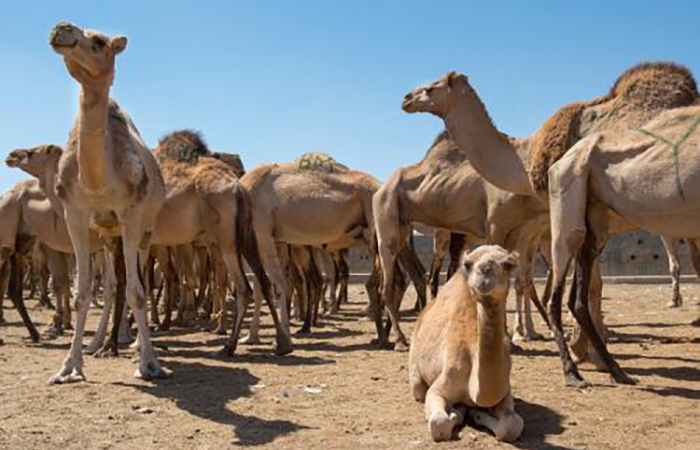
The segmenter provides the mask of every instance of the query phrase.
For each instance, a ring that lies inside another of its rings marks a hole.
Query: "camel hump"
[[[530,151],[530,164],[528,169],[531,182],[536,191],[546,191],[548,187],[548,170],[557,161],[579,140],[593,133],[614,129],[624,129],[640,127],[665,110],[691,105],[698,101],[699,96],[695,79],[688,68],[671,62],[644,62],[628,69],[619,76],[607,94],[589,101],[575,103],[562,107],[543,124],[537,132]]]
[[[201,156],[205,156],[210,154],[208,147],[201,134],[201,133],[191,130],[179,130],[170,133],[160,139],[158,146],[154,151],[159,161],[168,160],[196,164]]]
[[[331,173],[340,172],[344,172],[348,170],[347,167],[339,163],[331,156],[325,153],[317,152],[309,152],[302,155],[296,160],[297,168],[301,171],[309,171]]]

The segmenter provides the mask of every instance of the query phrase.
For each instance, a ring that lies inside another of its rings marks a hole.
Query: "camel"
[[[48,36],[51,48],[62,57],[69,73],[80,85],[79,110],[65,150],[61,156],[55,182],[55,193],[59,198],[75,252],[77,265],[77,293],[76,297],[77,321],[69,353],[60,370],[49,380],[51,384],[85,381],[82,344],[86,318],[90,302],[90,268],[89,235],[90,228],[101,235],[120,238],[115,265],[116,274],[126,277],[125,295],[136,319],[140,347],[139,362],[135,375],[145,379],[166,377],[152,346],[145,310],[144,290],[139,278],[138,250],[147,250],[157,214],[165,198],[165,187],[155,159],[146,146],[130,118],[109,95],[115,72],[115,58],[127,48],[127,38],[122,36],[109,37],[97,31],[84,30],[75,25],[62,22],[55,25]]]
[[[246,173],[241,179],[241,183],[250,195],[252,207],[253,224],[263,263],[273,286],[275,301],[281,311],[281,319],[285,334],[290,337],[286,281],[278,256],[276,244],[282,243],[340,249],[359,244],[367,246],[373,261],[375,253],[374,222],[372,211],[372,197],[380,186],[379,181],[367,174],[351,170],[324,154],[308,153],[291,163],[260,166]],[[377,328],[379,346],[389,346],[387,331],[382,324],[378,287],[380,274],[376,266],[367,283],[371,313]],[[384,296],[391,323],[399,336],[403,335],[398,325],[398,309],[395,301]],[[415,282],[423,282],[424,293],[424,278],[420,275],[413,278]]]
[[[498,246],[482,246],[466,255],[462,266],[420,316],[413,333],[409,357],[409,380],[414,399],[425,403],[425,413],[430,433],[436,442],[452,438],[454,427],[461,423],[466,413],[478,424],[489,428],[500,441],[511,441],[517,439],[523,428],[523,419],[515,412],[510,383],[511,360],[509,342],[505,337],[505,318],[510,276],[515,267],[518,256]]]
[[[446,132],[441,132],[427,152],[425,158],[418,163],[395,172],[376,194],[373,201],[379,252],[382,265],[384,289],[391,283],[396,256],[408,240],[411,222],[417,222],[429,226],[466,234],[469,241],[496,244],[518,252],[520,258],[515,287],[517,312],[513,335],[514,340],[532,340],[542,338],[535,331],[530,312],[530,302],[525,298],[525,318],[522,314],[523,297],[534,292],[531,280],[531,263],[543,235],[542,230],[547,225],[547,211],[540,201],[530,196],[512,194],[499,189],[484,180],[473,168],[464,154]],[[532,299],[539,304],[536,294]]]
[[[237,290],[237,313],[229,343],[226,348],[227,353],[234,354],[245,311],[250,297],[250,289],[243,272],[240,252],[246,252],[246,258],[257,278],[268,281],[259,260],[250,223],[248,198],[232,169],[224,162],[212,156],[200,135],[191,131],[184,130],[171,133],[163,138],[154,152],[165,181],[167,192],[166,202],[158,215],[152,241],[153,245],[172,246],[188,244],[200,239],[215,244],[219,248],[229,274]],[[273,320],[278,331],[276,351],[280,356],[292,352],[291,341],[281,328],[273,308]],[[270,300],[269,294],[264,290],[266,300]]]
[[[692,251],[697,255],[700,236],[696,223],[699,218],[700,198],[695,192],[700,169],[694,158],[700,146],[700,105],[667,110],[642,127],[636,128],[603,131],[587,137],[580,141],[549,169],[550,207],[551,212],[553,275],[554,280],[552,301],[559,301],[563,293],[566,271],[572,258],[577,255],[576,281],[578,289],[576,298],[570,300],[574,314],[585,330],[591,326],[589,317],[580,312],[586,302],[582,298],[588,293],[592,266],[605,245],[614,216],[628,220],[639,228],[668,237],[686,238]],[[601,355],[610,373],[619,381],[626,376],[600,339],[592,336],[591,343]]]
[[[448,130],[476,170],[490,182],[502,189],[515,193],[537,197],[548,206],[547,169],[578,140],[585,135],[622,126],[640,126],[647,120],[665,110],[693,103],[697,97],[697,88],[690,72],[683,67],[668,63],[646,63],[631,68],[620,77],[608,94],[591,101],[563,107],[532,136],[515,140],[508,139],[495,128],[483,104],[465,76],[453,72],[433,83],[414,90],[404,98],[403,109],[409,113],[428,112],[442,118]],[[585,383],[570,357],[561,326],[561,295],[555,295],[550,303],[550,317],[561,356],[567,385],[581,385]],[[598,265],[594,264],[592,271],[594,286],[589,292],[591,296],[590,307],[595,310],[600,308],[602,283]],[[581,325],[589,339],[596,340],[595,349],[604,348],[601,338],[604,330],[601,319],[596,317],[595,330],[585,328],[592,322],[584,318]],[[616,220],[609,234],[618,234],[635,229],[635,225],[625,220]],[[612,374],[618,382],[632,382],[630,378],[619,369]],[[590,318],[590,313],[579,310],[578,314]],[[589,304],[588,298],[582,301]]]

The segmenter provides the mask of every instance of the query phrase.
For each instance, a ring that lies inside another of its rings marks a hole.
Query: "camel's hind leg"
[[[669,268],[672,279],[672,300],[669,302],[668,306],[672,308],[682,306],[683,302],[682,296],[680,290],[681,265],[678,256],[678,248],[681,240],[662,236],[661,239],[666,250],[669,264]]]
[[[468,413],[473,420],[478,424],[487,428],[492,431],[498,440],[508,442],[516,440],[522,432],[524,425],[523,419],[514,411],[514,401],[510,392],[502,401],[495,406],[487,409],[475,408],[469,408]]]

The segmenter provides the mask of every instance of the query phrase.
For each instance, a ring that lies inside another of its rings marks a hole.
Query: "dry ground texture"
[[[264,346],[239,347],[240,354],[226,360],[217,356],[224,339],[205,332],[186,330],[155,334],[162,363],[174,374],[170,379],[153,383],[133,379],[133,353],[126,349],[118,359],[86,358],[87,383],[63,386],[47,386],[48,377],[58,369],[69,345],[69,335],[31,346],[14,310],[5,311],[9,324],[0,328],[5,344],[0,350],[0,449],[218,449],[239,446],[293,449],[367,448],[374,449],[473,448],[477,449],[508,448],[512,445],[498,442],[488,433],[466,426],[456,441],[433,445],[426,427],[422,406],[412,400],[407,380],[407,353],[374,350],[368,343],[374,334],[372,323],[361,320],[367,296],[360,285],[352,285],[350,302],[337,318],[329,319],[309,337],[296,338],[296,353],[285,357],[273,357],[272,328],[263,329]],[[610,348],[625,369],[641,381],[636,387],[613,386],[605,374],[584,370],[584,375],[596,385],[591,390],[564,389],[556,346],[551,340],[522,344],[523,350],[515,354],[512,378],[516,408],[525,420],[524,434],[512,446],[524,449],[700,449],[700,328],[688,325],[699,316],[700,285],[684,285],[686,306],[672,310],[665,307],[671,288],[653,285],[607,285],[603,309],[614,335]],[[38,310],[29,299],[30,313],[40,325],[48,324],[51,312]],[[99,312],[92,309],[88,329],[94,329]],[[405,312],[409,332],[416,315]],[[413,305],[413,295],[403,306]]]

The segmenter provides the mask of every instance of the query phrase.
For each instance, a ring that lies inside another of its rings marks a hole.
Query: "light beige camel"
[[[63,59],[69,74],[80,84],[79,111],[65,150],[61,157],[55,185],[55,190],[61,202],[76,256],[77,268],[77,323],[69,354],[59,371],[50,379],[51,383],[84,381],[82,343],[86,318],[90,302],[90,268],[89,233],[91,228],[102,235],[120,237],[123,251],[123,260],[118,254],[116,272],[126,278],[126,298],[134,313],[138,328],[140,348],[137,376],[148,379],[165,375],[152,346],[145,311],[145,299],[143,287],[140,282],[137,255],[139,248],[147,250],[157,214],[165,197],[164,184],[155,159],[148,150],[130,118],[109,95],[115,72],[115,57],[126,49],[127,37],[108,37],[96,31],[87,31],[69,23],[59,23],[50,31],[49,44]]]
[[[503,136],[494,126],[483,104],[465,76],[453,73],[427,86],[412,91],[404,98],[404,109],[408,112],[429,112],[443,119],[448,130],[478,172],[494,185],[511,192],[535,196],[547,203],[547,168],[583,136],[590,133],[623,126],[638,126],[661,111],[694,102],[697,95],[697,88],[691,74],[686,68],[666,63],[638,65],[623,74],[607,95],[591,101],[570,105],[561,109],[541,127],[534,136],[513,141]],[[583,381],[570,358],[561,328],[560,308],[561,304],[559,298],[550,304],[550,314],[562,360],[567,384],[580,385]],[[597,288],[591,290],[591,308],[598,309],[602,286],[598,265],[594,264],[592,277]],[[610,234],[617,234],[635,229],[635,225],[625,220],[616,220]],[[595,322],[597,331],[583,328],[589,338],[599,340],[604,331],[601,319]],[[620,382],[630,382],[629,378],[616,371],[615,375]],[[584,328],[590,321],[584,320]],[[587,312],[578,312],[587,316]]]
[[[591,319],[580,312],[585,305],[581,298],[588,293],[592,265],[604,247],[614,216],[622,217],[640,228],[666,236],[688,239],[689,245],[697,253],[696,239],[700,238],[697,222],[700,217],[700,197],[697,193],[700,168],[698,157],[700,146],[700,105],[669,110],[642,127],[616,131],[612,130],[594,134],[580,141],[556,163],[549,170],[550,203],[552,231],[553,287],[553,300],[562,296],[566,270],[573,256],[577,254],[577,281],[579,285],[573,312],[585,329],[591,325],[584,322]],[[603,342],[593,336],[590,341],[603,358],[608,369],[616,380],[625,380],[625,374],[607,350]]]
[[[473,169],[467,158],[447,133],[443,132],[436,139],[423,160],[418,163],[396,171],[374,196],[373,205],[383,275],[384,289],[388,289],[386,284],[391,282],[397,255],[407,243],[412,223],[417,222],[429,226],[466,234],[470,242],[499,244],[519,253],[520,257],[515,287],[516,295],[516,324],[513,330],[513,339],[518,340],[536,339],[540,337],[535,331],[531,316],[528,297],[534,290],[531,280],[531,264],[547,223],[547,209],[540,201],[530,196],[513,194],[499,189],[487,182]],[[524,300],[526,316],[522,316]]]
[[[276,243],[283,243],[324,247],[332,243],[334,248],[343,248],[360,243],[366,245],[373,259],[376,253],[373,232],[372,197],[381,184],[376,179],[364,173],[350,170],[325,155],[317,154],[306,154],[294,163],[265,165],[248,172],[240,180],[250,195],[253,213],[253,223],[263,263],[272,283],[276,303],[281,311],[281,319],[285,333],[289,336],[289,317],[286,282],[278,257]],[[370,298],[370,305],[378,333],[380,346],[389,344],[381,319],[380,302],[378,293],[379,273],[376,268],[368,282],[367,291]],[[393,309],[387,308],[394,326],[398,327],[398,317]]]
[[[464,257],[463,265],[448,282],[419,318],[413,333],[409,357],[409,381],[415,400],[425,403],[425,412],[429,430],[435,442],[451,439],[455,426],[462,422],[466,412],[479,424],[491,430],[499,440],[510,441],[517,439],[523,428],[523,420],[515,411],[510,382],[511,361],[509,343],[505,331],[506,302],[511,274],[516,265],[517,256],[497,246],[481,246]]]

